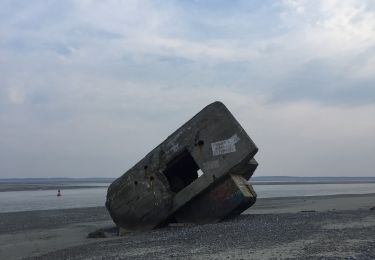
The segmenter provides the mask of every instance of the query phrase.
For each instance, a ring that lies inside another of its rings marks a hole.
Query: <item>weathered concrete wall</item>
[[[206,107],[171,135],[163,142],[123,175],[112,183],[108,189],[106,205],[114,221],[118,226],[131,230],[137,230],[152,229],[175,219],[175,213],[193,199],[205,191],[221,183],[226,179],[233,182],[233,178],[228,178],[229,174],[242,176],[248,180],[257,167],[257,163],[253,158],[258,149],[244,130],[224,105],[218,101]],[[197,169],[202,169],[203,175],[198,178]],[[217,216],[217,220],[230,213],[226,213]],[[248,206],[255,202],[255,198],[252,203],[248,202]],[[232,193],[236,193],[234,187]]]
[[[216,184],[218,185],[213,185],[185,205],[174,214],[174,216],[177,222],[211,223],[216,222],[231,216],[239,214],[255,203],[256,199],[256,193],[249,184],[242,176],[229,174],[221,181]]]

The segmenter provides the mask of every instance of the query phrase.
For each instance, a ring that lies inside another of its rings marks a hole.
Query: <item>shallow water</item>
[[[10,212],[36,210],[56,209],[75,208],[85,207],[104,206],[107,189],[105,186],[101,188],[90,188],[70,189],[62,190],[62,197],[57,197],[57,191],[53,190],[21,191],[0,192],[0,212]],[[277,185],[254,185],[254,188],[257,193],[259,198],[284,197],[303,196],[331,195],[340,194],[358,194],[375,193],[375,183],[362,183],[358,184],[299,184]]]
[[[47,190],[25,191],[20,191],[0,192],[0,212],[8,212],[23,211],[38,210],[55,209],[76,208],[85,207],[104,206],[106,196],[107,188],[103,187],[104,188],[91,188],[73,189],[61,190],[62,196],[58,197],[57,194],[57,190]]]
[[[299,184],[277,185],[255,185],[253,186],[259,198],[285,197],[304,196],[322,196],[326,195],[347,194],[360,194],[375,193],[375,183],[350,183],[346,184]]]

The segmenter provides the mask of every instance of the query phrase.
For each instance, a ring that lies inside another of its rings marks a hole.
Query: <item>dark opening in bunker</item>
[[[197,164],[194,159],[186,149],[185,151],[180,154],[168,163],[166,169],[164,173],[168,180],[170,187],[172,191],[177,193],[198,178],[198,170],[201,170]]]

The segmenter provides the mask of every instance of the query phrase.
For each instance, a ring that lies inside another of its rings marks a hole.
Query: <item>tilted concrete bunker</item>
[[[215,222],[239,214],[254,204],[256,200],[256,194],[247,180],[251,177],[258,165],[254,157],[258,150],[256,146],[226,107],[221,102],[214,102],[206,107],[187,122],[124,174],[113,182],[108,188],[106,206],[114,222],[120,227],[127,230],[146,230],[164,226],[172,222],[185,222],[202,223]]]

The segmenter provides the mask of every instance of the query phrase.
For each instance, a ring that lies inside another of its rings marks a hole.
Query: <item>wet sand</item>
[[[204,225],[176,226],[147,232],[133,233],[121,237],[86,239],[88,233],[97,229],[114,226],[104,207],[7,213],[0,214],[0,259],[20,259],[24,258],[37,259],[161,259],[169,258],[184,259],[257,259],[277,258],[318,259],[324,258],[375,259],[375,210],[370,210],[375,204],[375,194],[344,195],[313,197],[301,197],[270,199],[259,199],[256,205],[237,218],[224,222]]]

